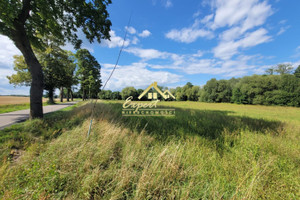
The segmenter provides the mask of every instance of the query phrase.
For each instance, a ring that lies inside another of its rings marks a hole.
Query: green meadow
[[[159,106],[176,108],[176,117],[121,117],[122,101],[100,101],[94,108],[94,119],[91,134],[87,138],[87,133],[90,123],[90,114],[94,104],[84,102],[60,111],[46,115],[44,120],[33,120],[18,124],[0,131],[0,199],[254,199],[300,199],[300,108],[267,106],[260,106],[191,102],[160,102]]]

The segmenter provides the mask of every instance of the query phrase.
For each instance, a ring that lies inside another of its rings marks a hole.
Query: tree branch
[[[18,16],[17,21],[23,24],[25,24],[25,21],[29,18],[30,8],[30,4],[31,0],[23,0],[22,3],[23,4],[22,9],[19,15]]]

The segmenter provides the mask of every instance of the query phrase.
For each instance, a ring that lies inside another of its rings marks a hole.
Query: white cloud
[[[127,25],[125,28],[131,36],[125,41],[124,46],[124,47],[128,47],[131,44],[135,44],[139,43],[139,40],[137,36],[144,38],[145,38],[151,35],[151,33],[149,30],[145,30],[141,32],[143,33],[137,34],[136,28],[129,26],[131,27],[127,27]],[[110,41],[108,40],[103,40],[102,45],[110,48],[121,47],[123,44],[123,40],[125,39],[121,37],[116,35],[115,31],[111,30],[110,33],[110,37],[111,35]]]
[[[287,31],[290,27],[291,26],[283,26],[285,27],[281,27],[277,34],[278,37],[280,35]]]
[[[137,35],[144,38],[145,38],[151,35],[151,32],[147,30],[143,30],[143,32]]]
[[[161,58],[166,58],[170,55],[168,53],[159,51],[154,49],[148,49],[134,48],[130,48],[128,49],[124,49],[125,52],[131,53],[138,57],[142,58],[144,60],[156,59]]]
[[[190,27],[183,28],[179,30],[178,29],[174,29],[170,31],[166,34],[166,37],[173,40],[186,43],[190,43],[196,41],[200,37],[213,38],[214,33],[209,30],[204,29],[199,27],[199,22],[204,25],[208,28],[214,30],[225,27],[229,27],[230,29],[225,30],[223,36],[220,37],[228,41],[236,39],[245,33],[249,30],[253,28],[261,25],[265,23],[266,19],[273,13],[271,6],[265,1],[261,2],[258,0],[226,0],[228,1],[220,0],[215,0],[214,3],[211,3],[215,12],[211,14],[207,15],[201,19],[196,19],[193,25]]]
[[[198,53],[192,54],[192,56],[197,57],[202,57],[204,53],[203,51],[199,50],[196,52]]]
[[[217,29],[223,28],[219,34],[219,43],[213,50],[214,55],[216,58],[229,59],[233,56],[240,53],[239,51],[249,47],[255,46],[259,44],[267,42],[271,40],[271,36],[267,36],[267,30],[264,28],[258,28],[264,24],[269,16],[273,14],[272,8],[267,1],[255,0],[226,0],[228,1],[220,0],[216,0],[209,2],[205,2],[212,7],[212,13],[207,15],[203,18],[197,18],[192,26],[179,29],[174,29],[168,32],[165,36],[170,39],[180,42],[188,43],[195,42],[200,37],[204,37],[209,39],[214,37],[214,34],[218,34]],[[283,33],[285,30],[281,28],[279,34]],[[197,12],[196,16],[200,16],[200,12]],[[207,28],[200,27],[202,25]],[[255,31],[254,27],[258,27]]]
[[[294,58],[299,58],[300,56],[300,46],[298,46],[295,50],[295,54],[290,57]]]
[[[166,8],[172,7],[173,5],[172,0],[158,0],[161,2],[161,6],[165,7]],[[152,0],[152,4],[154,7],[157,3],[157,0]]]
[[[6,87],[0,87],[0,94],[3,95],[29,95],[29,92],[30,88],[28,87],[19,87],[15,88],[12,86],[7,86],[9,87],[4,88]]]
[[[126,25],[125,29],[129,32],[127,33],[134,34],[136,33],[136,29],[130,26],[131,27],[127,27]]]
[[[273,14],[273,12],[271,6],[265,1],[261,3],[259,3],[256,1],[254,1],[254,4],[249,11],[249,12],[247,15],[246,19],[243,23],[242,27],[242,31],[244,32],[254,27],[262,25],[266,22],[266,20],[269,16]]]
[[[271,40],[271,36],[267,35],[268,31],[264,28],[260,27],[264,24],[269,16],[273,14],[272,8],[266,1],[254,0],[229,0],[225,1],[219,0],[215,0],[213,6],[214,12],[215,10],[214,18],[210,17],[212,15],[207,16],[208,20],[203,20],[206,22],[206,26],[211,28],[216,31],[219,28],[223,28],[223,32],[218,35],[220,40],[218,44],[213,50],[214,56],[221,59],[225,60],[229,59],[235,55],[239,54],[241,50],[261,44],[267,42]],[[286,30],[281,30],[281,33],[285,31]],[[258,27],[256,31],[254,27]]]
[[[130,65],[118,66],[113,75],[111,79],[108,83],[106,89],[115,90],[120,90],[128,86],[133,86],[136,88],[145,88],[150,84],[155,81],[159,82],[160,85],[171,84],[180,81],[181,76],[176,74],[165,71],[150,71],[147,67],[147,63],[133,63]],[[111,64],[102,64],[102,80],[106,80],[109,75],[111,71]]]
[[[173,6],[173,4],[171,0],[166,0],[165,7],[168,8]]]
[[[131,42],[132,44],[136,44],[140,41],[139,40],[138,38],[134,36]]]
[[[102,44],[102,45],[106,46],[110,48],[121,47],[123,44],[123,38],[120,37],[115,34],[115,31],[111,30],[110,33],[110,37],[111,35],[110,41],[108,40],[104,40]],[[129,39],[128,41],[127,39],[124,44],[124,47],[127,47],[130,43]]]
[[[80,40],[81,38],[82,42],[81,47],[82,49],[86,49],[90,52],[94,53],[93,44],[89,42],[89,41],[86,37],[82,30],[80,28],[77,34]],[[63,49],[74,52],[76,51],[74,47],[74,45],[69,42],[67,42],[65,46],[62,47]],[[93,42],[97,43],[96,41]]]
[[[16,48],[14,44],[8,37],[1,35],[0,36],[0,47],[1,45],[0,52],[0,67],[2,73],[2,69],[1,68],[5,68],[12,69],[13,65],[13,56],[16,55],[21,55],[21,52]]]
[[[9,79],[8,81],[7,76],[10,76],[16,72],[12,68],[0,68],[0,83],[1,87],[0,88],[0,95],[13,95],[17,94],[21,95],[29,95],[29,89],[31,88],[27,87],[23,86],[24,87],[14,87],[14,86],[9,84]]]
[[[235,27],[228,29],[224,31],[224,32],[220,34],[220,37],[221,41],[232,41],[238,38],[242,35],[242,32],[240,27]]]
[[[236,43],[232,41],[227,41],[229,42],[223,42],[219,43],[219,45],[213,49],[214,55],[215,57],[220,58],[224,60],[229,59],[238,52],[238,43]]]
[[[158,50],[152,49],[147,49],[133,48],[126,52],[128,52],[140,58],[141,58],[141,63],[153,69],[158,70],[162,70],[167,69],[176,71],[182,74],[216,74],[221,75],[226,77],[241,76],[253,73],[262,74],[265,69],[263,66],[257,65],[253,65],[253,61],[258,63],[260,59],[262,59],[260,55],[250,56],[241,55],[233,59],[227,59],[223,60],[212,58],[204,58],[203,56],[205,52],[201,51],[200,50],[194,53],[190,54],[178,54],[167,52],[162,52]],[[240,48],[244,48],[255,44],[251,39],[250,41],[248,37],[242,39],[235,43],[236,49]],[[251,38],[264,32],[263,30],[259,30],[248,34],[253,35],[249,37]],[[149,61],[152,59],[160,59],[159,62],[161,64],[153,64]],[[113,67],[113,65],[106,65],[107,70],[108,69]],[[255,42],[262,42],[263,40],[256,39],[258,40]],[[151,63],[145,63],[146,60]],[[229,45],[230,48],[233,45]],[[250,65],[247,63],[251,63]]]
[[[21,52],[16,48],[14,44],[8,37],[1,35],[0,36],[0,47],[1,45],[0,52],[0,86],[1,84],[0,90],[0,94],[2,95],[19,94],[23,94],[28,95],[29,91],[28,87],[22,87],[22,89],[18,88],[14,88],[11,84],[10,86],[7,76],[11,76],[11,75],[16,72],[13,70],[13,56],[16,55],[21,55]]]
[[[202,20],[201,18],[201,23],[206,24],[212,19],[213,19],[214,15],[212,14],[205,16]]]
[[[248,47],[256,46],[256,45],[270,41],[271,37],[267,35],[267,30],[263,28],[261,28],[251,33],[246,34],[245,38],[242,39],[238,41],[241,47],[245,48]]]
[[[7,80],[7,76],[10,76],[14,73],[16,72],[11,68],[0,68],[0,73],[1,71],[0,76],[0,85],[8,85],[9,83],[8,78]]]
[[[297,61],[293,63],[292,62],[292,66],[295,68],[293,69],[297,69],[300,65],[300,60]]]
[[[261,28],[253,32],[249,33],[247,33],[242,39],[235,41],[229,40],[231,41],[224,40],[220,42],[218,46],[213,49],[214,56],[221,59],[225,60],[229,59],[234,55],[238,53],[238,49],[242,48],[242,49],[255,46],[259,44],[264,43],[270,41],[271,37],[267,35],[267,30],[263,29],[265,28]]]
[[[272,9],[270,5],[266,1],[260,2],[257,0],[229,0],[225,1],[221,0],[216,0],[215,5],[216,9],[214,21],[212,28],[214,29],[227,26],[241,25],[243,31],[245,31],[259,25],[262,25],[265,21],[272,13]]]
[[[180,42],[187,43],[191,43],[195,41],[200,37],[202,37],[209,38],[209,39],[213,38],[213,33],[210,31],[202,29],[194,28],[195,27],[190,27],[188,28],[184,28],[180,30],[174,29],[168,32],[165,36],[170,39]]]
[[[196,18],[201,15],[201,11],[200,10],[198,11],[193,14],[193,18]]]

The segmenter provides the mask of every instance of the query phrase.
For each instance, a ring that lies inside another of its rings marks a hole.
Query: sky
[[[80,36],[83,40],[82,48],[88,49],[101,65],[102,82],[106,81],[116,62],[126,30],[127,38],[116,70],[105,89],[116,91],[128,86],[144,89],[156,80],[160,85],[172,88],[185,85],[188,81],[195,85],[203,85],[212,78],[221,79],[229,79],[233,77],[239,77],[256,74],[263,74],[267,68],[282,63],[290,63],[296,68],[300,63],[300,14],[299,10],[300,0],[184,0],[114,0],[108,7],[112,24],[110,35],[112,40],[90,44],[80,32]],[[5,77],[14,73],[13,66],[13,56],[20,53],[11,41],[6,37],[0,35],[0,95],[17,94],[29,94],[29,87],[13,87]],[[66,44],[65,49],[74,50],[70,44]],[[131,15],[131,20],[128,26],[128,22]]]

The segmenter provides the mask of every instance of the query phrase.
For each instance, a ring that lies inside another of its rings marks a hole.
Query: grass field
[[[30,101],[29,97],[10,96],[0,96],[0,114],[19,110],[29,109],[30,107]],[[47,103],[48,99],[47,98],[43,98],[43,105],[51,105]],[[55,99],[56,104],[57,103],[60,103],[60,99]],[[64,102],[66,102],[66,99],[64,99]]]
[[[300,108],[281,107],[249,106],[229,104],[214,104],[194,102],[161,102],[165,106],[176,107],[176,117],[121,117],[121,108],[123,101],[103,101],[94,108],[95,117],[91,134],[87,139],[87,134],[92,106],[81,101],[78,105],[48,115],[44,120],[35,120],[15,125],[0,132],[0,198],[7,199],[277,199],[300,199]]]

